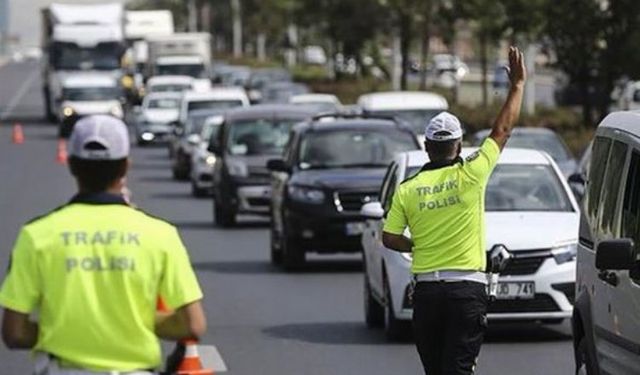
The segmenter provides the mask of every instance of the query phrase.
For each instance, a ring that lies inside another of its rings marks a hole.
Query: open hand
[[[512,86],[521,85],[526,81],[527,75],[524,59],[523,53],[515,46],[511,46],[509,49],[509,66],[505,67],[507,71],[508,76]]]

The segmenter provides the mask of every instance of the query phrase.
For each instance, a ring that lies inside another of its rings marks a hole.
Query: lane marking
[[[16,94],[7,106],[0,116],[0,121],[5,120],[17,106],[21,101],[31,87],[33,83],[38,76],[40,72],[36,68],[27,79],[20,87]]]
[[[222,372],[227,372],[228,369],[221,355],[215,346],[211,345],[198,345],[198,351],[203,367],[207,369],[212,369],[215,373]]]

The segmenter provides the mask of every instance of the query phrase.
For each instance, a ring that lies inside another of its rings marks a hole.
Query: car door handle
[[[599,272],[598,276],[601,280],[614,287],[616,287],[619,283],[619,278],[616,272],[604,270],[603,270]]]

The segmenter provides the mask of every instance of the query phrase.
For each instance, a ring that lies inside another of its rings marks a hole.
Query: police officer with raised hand
[[[0,305],[4,307],[2,338],[8,347],[14,349],[33,349],[36,354],[36,374],[62,375],[107,374],[153,374],[162,363],[158,337],[171,340],[200,337],[206,330],[206,319],[200,302],[203,296],[186,251],[175,227],[130,206],[121,194],[129,165],[130,146],[127,127],[122,121],[108,116],[89,116],[78,121],[69,141],[69,168],[78,185],[78,193],[66,204],[26,224],[20,231],[12,255],[10,268],[0,290]],[[156,312],[156,302],[159,295],[174,312],[161,314]],[[29,316],[37,311],[37,321]]]
[[[460,157],[462,133],[460,122],[454,115],[444,112],[435,117],[425,127],[425,147],[430,160],[416,175],[403,182],[396,191],[384,227],[383,242],[386,247],[397,251],[412,253],[412,271],[415,283],[413,298],[413,329],[417,347],[426,375],[462,375],[473,374],[485,331],[488,299],[487,290],[484,196],[489,177],[519,117],[526,75],[522,52],[512,46],[509,50],[509,63],[508,72],[511,84],[506,101],[496,119],[491,132],[478,151],[464,159]],[[411,239],[402,235],[407,227],[410,231]]]

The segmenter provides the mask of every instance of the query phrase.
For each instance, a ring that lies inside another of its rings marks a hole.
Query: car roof
[[[421,109],[440,109],[444,110],[448,108],[448,102],[444,97],[438,94],[429,92],[407,91],[395,91],[391,92],[381,92],[366,94],[359,97],[358,104],[363,110],[398,110]]]
[[[230,110],[227,114],[226,119],[230,121],[247,120],[265,118],[286,118],[303,120],[309,118],[316,113],[304,107],[288,104],[262,104],[245,107],[240,107]]]
[[[512,148],[503,150],[498,161],[498,164],[510,164],[533,165],[552,165],[552,160],[545,152],[528,149]],[[405,159],[408,167],[422,166],[429,161],[428,156],[425,151],[410,151],[401,154],[401,158]],[[478,150],[478,147],[463,147],[460,155],[464,158]]]
[[[362,129],[372,129],[370,130],[395,128],[401,130],[411,133],[410,129],[399,124],[390,119],[366,118],[341,118],[330,118],[317,120],[298,125],[295,129],[301,132],[312,131],[325,131],[349,129],[361,130]]]
[[[598,126],[598,131],[600,128],[607,129],[620,130],[640,138],[640,111],[620,111],[618,112],[614,112],[605,117]]]
[[[154,76],[150,78],[147,82],[148,85],[159,84],[165,84],[184,83],[191,84],[194,80],[194,78],[189,76],[183,75],[165,75],[163,76]]]
[[[118,85],[116,79],[111,75],[88,73],[77,73],[79,74],[70,75],[64,78],[63,83],[63,88],[73,88],[96,87],[115,87]]]
[[[189,101],[208,100],[217,100],[237,99],[245,101],[248,101],[245,91],[243,89],[236,87],[214,87],[210,89],[205,91],[187,91],[183,93],[183,100]]]
[[[146,100],[153,99],[180,99],[182,96],[182,94],[177,92],[152,92],[147,94],[146,94],[144,99]]]
[[[531,135],[536,134],[557,135],[557,133],[551,129],[543,127],[517,127],[512,130],[511,135]],[[488,136],[492,129],[484,129],[477,131],[474,135],[475,138],[484,137]]]
[[[339,104],[339,100],[335,95],[331,94],[316,94],[313,93],[309,94],[303,94],[295,95],[290,98],[290,103],[297,103],[301,104],[306,103],[326,103]]]

